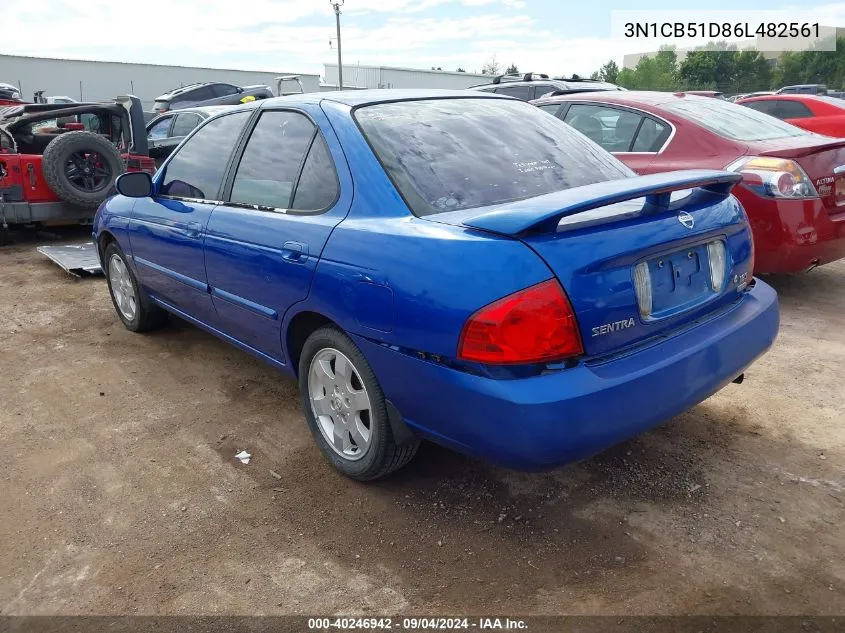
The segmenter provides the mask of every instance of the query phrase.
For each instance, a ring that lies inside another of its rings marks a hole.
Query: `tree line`
[[[641,58],[634,69],[621,68],[611,59],[590,77],[616,84],[629,89],[666,91],[683,90],[714,90],[731,94],[777,89],[785,85],[804,84],[824,84],[831,89],[841,90],[845,84],[845,38],[837,38],[836,51],[806,51],[781,53],[773,66],[759,51],[740,50],[723,42],[711,43],[702,49],[689,52],[680,63],[674,47],[662,47],[655,55]]]

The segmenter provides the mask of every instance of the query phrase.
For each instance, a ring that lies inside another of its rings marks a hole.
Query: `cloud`
[[[231,3],[188,0],[167,4],[167,10],[146,12],[140,26],[137,5],[113,0],[30,0],[0,3],[4,53],[43,56],[291,72],[323,73],[323,62],[334,62],[336,51],[333,11],[327,0],[237,0]],[[401,66],[479,69],[494,53],[502,66],[515,62],[521,69],[552,74],[588,74],[612,57],[620,62],[626,50],[607,38],[566,39],[527,12],[525,0],[349,0],[342,8],[344,62]]]

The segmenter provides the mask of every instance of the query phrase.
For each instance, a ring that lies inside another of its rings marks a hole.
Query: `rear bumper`
[[[27,224],[36,222],[57,221],[74,221],[89,220],[94,217],[95,210],[76,207],[63,202],[48,202],[38,203],[16,202],[0,203],[0,223],[4,218],[7,224]]]
[[[821,200],[778,201],[763,198],[738,186],[736,193],[747,212],[754,237],[755,253],[755,273],[794,273],[804,271],[814,265],[821,265],[845,258],[845,210],[832,216]]]
[[[779,313],[776,292],[761,281],[726,312],[658,343],[599,364],[584,364],[552,374],[516,380],[495,380],[464,373],[395,351],[357,336],[355,340],[373,367],[387,397],[396,406],[409,426],[422,436],[456,450],[506,466],[526,470],[550,468],[584,458],[660,424],[699,403],[732,381],[772,345],[779,327]]]

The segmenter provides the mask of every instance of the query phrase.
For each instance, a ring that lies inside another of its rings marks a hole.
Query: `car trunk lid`
[[[750,153],[762,156],[791,159],[800,165],[812,182],[829,213],[833,214],[845,212],[845,139],[837,139],[816,135],[785,138],[750,147]]]
[[[597,358],[666,335],[734,302],[751,277],[751,242],[744,211],[729,192],[742,176],[727,172],[699,170],[656,174],[592,184],[484,210],[472,209],[431,216],[433,220],[456,224],[520,239],[544,260],[564,288],[576,313],[586,355]],[[720,288],[714,289],[711,280],[711,259],[717,264],[719,243],[723,248],[725,265]]]

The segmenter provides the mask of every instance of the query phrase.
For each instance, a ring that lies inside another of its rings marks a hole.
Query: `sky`
[[[174,0],[140,4],[127,0],[29,0],[0,3],[0,24],[4,25],[0,53],[52,57],[323,74],[323,63],[336,61],[335,20],[329,0]],[[347,81],[353,80],[355,64],[479,71],[493,55],[503,67],[513,63],[522,71],[587,75],[612,58],[621,65],[625,53],[644,52],[636,46],[611,38],[611,11],[632,8],[627,2],[613,0],[346,0],[341,12],[343,59]],[[765,0],[743,0],[741,9],[785,9],[802,21],[810,19],[833,26],[845,26],[845,2],[818,4],[806,0],[803,4]],[[640,0],[636,9],[695,9],[701,2]],[[710,0],[707,9],[740,9],[735,0]]]

